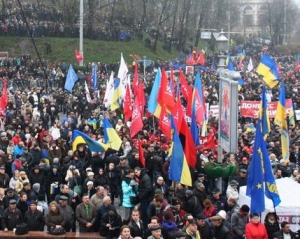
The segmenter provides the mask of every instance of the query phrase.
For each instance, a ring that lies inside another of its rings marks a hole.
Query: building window
[[[248,14],[244,15],[244,24],[247,28],[248,27],[253,25],[253,15],[251,14]]]

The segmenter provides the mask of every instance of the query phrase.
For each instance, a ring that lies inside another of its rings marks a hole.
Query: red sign
[[[241,101],[240,112],[241,116],[245,117],[254,118],[258,118],[259,111],[261,104],[261,102],[259,101]],[[277,106],[278,101],[274,102],[269,102],[268,105],[269,118],[275,118]],[[287,116],[289,113],[291,109],[292,111],[292,100],[290,99],[286,99]]]

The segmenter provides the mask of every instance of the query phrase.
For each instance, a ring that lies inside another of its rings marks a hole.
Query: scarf
[[[188,229],[186,229],[186,233],[194,238],[198,239],[202,239],[201,238],[200,234],[198,230],[194,233],[190,232],[190,230]]]

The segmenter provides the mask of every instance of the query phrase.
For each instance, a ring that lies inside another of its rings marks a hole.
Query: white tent
[[[285,221],[289,222],[291,226],[291,230],[294,231],[300,230],[300,184],[289,178],[276,179],[276,184],[278,189],[281,202],[276,208],[276,212],[279,218],[279,222]],[[238,202],[240,206],[244,204],[248,205],[250,207],[251,202],[251,198],[246,195],[246,185],[240,188],[239,198],[239,202]],[[262,218],[261,221],[263,222],[265,217],[268,212],[274,212],[273,204],[271,200],[265,197],[265,210],[262,214]]]

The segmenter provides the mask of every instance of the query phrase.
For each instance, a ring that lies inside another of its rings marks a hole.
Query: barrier
[[[22,238],[34,239],[45,238],[63,238],[68,239],[77,238],[88,239],[86,238],[93,239],[104,239],[107,237],[101,237],[98,232],[85,233],[75,232],[68,232],[62,235],[56,236],[58,235],[50,235],[49,233],[41,231],[31,231],[24,235],[15,235],[13,232],[13,231],[4,232],[2,229],[0,232],[0,238],[3,239]]]

